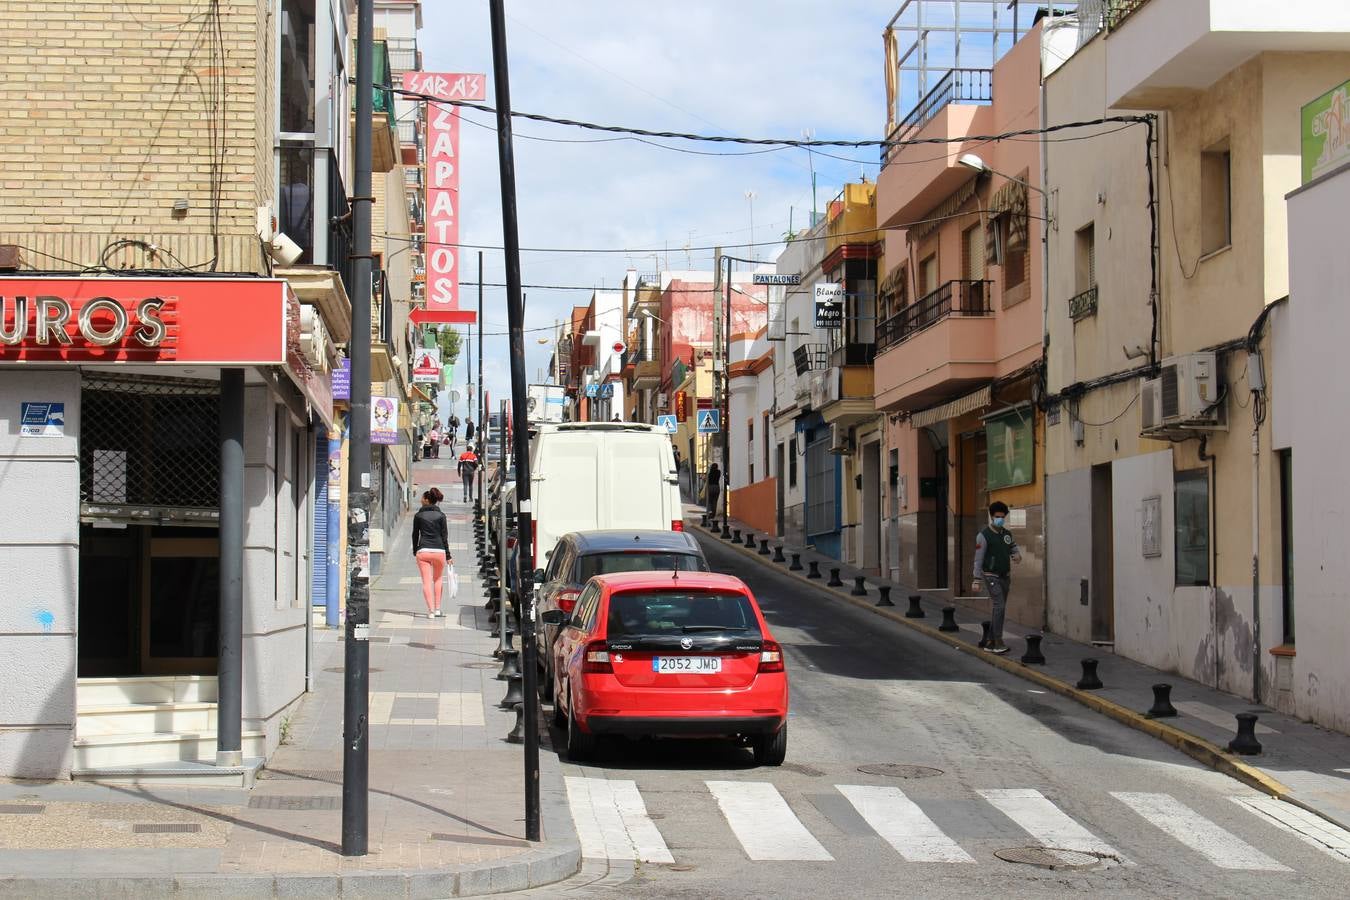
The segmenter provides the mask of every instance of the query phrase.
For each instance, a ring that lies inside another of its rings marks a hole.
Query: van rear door
[[[533,473],[536,532],[539,546],[535,547],[536,565],[551,550],[559,537],[572,531],[587,531],[596,529],[600,513],[600,442],[592,435],[581,433],[541,434],[541,450],[535,460],[543,470]]]
[[[660,440],[666,439],[648,432],[607,434],[603,440],[605,472],[599,528],[624,529],[632,528],[665,530],[670,528],[666,479],[668,474],[662,459]]]

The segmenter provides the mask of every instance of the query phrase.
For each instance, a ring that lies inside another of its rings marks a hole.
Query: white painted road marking
[[[1237,725],[1237,721],[1234,714],[1211,705],[1196,701],[1173,701],[1173,706],[1181,713],[1204,721],[1224,729],[1235,730]],[[1259,734],[1278,734],[1278,731],[1258,722],[1255,726],[1255,732]]]
[[[1234,835],[1195,812],[1167,794],[1138,792],[1112,792],[1112,796],[1120,800],[1153,825],[1221,868],[1268,871],[1290,871],[1287,867],[1272,859]]]
[[[582,855],[587,858],[636,860],[654,863],[673,863],[674,859],[658,830],[648,815],[634,781],[601,779],[567,776],[566,782],[569,804],[582,848]]]
[[[978,791],[982,796],[1020,827],[1047,848],[1072,851],[1123,859],[1120,853],[1080,825],[1039,792],[1031,789],[992,789]]]
[[[1276,798],[1263,796],[1249,797],[1231,797],[1234,802],[1258,815],[1265,820],[1293,834],[1305,842],[1345,862],[1350,862],[1350,832],[1315,814]]]
[[[920,862],[975,863],[974,859],[952,840],[911,800],[898,788],[891,787],[836,785],[837,789],[848,799],[865,821],[907,861]]]
[[[723,814],[749,858],[753,860],[795,860],[830,861],[834,858],[805,828],[773,785],[763,782],[708,781],[707,786],[715,797]]]

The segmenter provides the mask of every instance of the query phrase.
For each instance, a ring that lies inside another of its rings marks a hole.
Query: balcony
[[[422,56],[415,39],[404,39],[391,38],[387,40],[390,69],[397,74],[412,71],[420,71],[422,67]]]
[[[1098,287],[1095,285],[1071,298],[1068,303],[1070,319],[1075,322],[1091,316],[1095,316],[1098,304]]]
[[[991,282],[959,280],[947,283],[882,322],[878,330],[878,354],[875,365],[875,393],[877,410],[900,411],[923,408],[941,402],[951,395],[988,381],[996,372],[995,323],[990,304]]]
[[[388,42],[378,41],[374,43],[373,64],[373,78],[372,171],[378,173],[388,173],[399,163],[401,156],[394,97],[391,87],[391,76]],[[353,95],[351,127],[354,135],[356,99]]]
[[[993,69],[954,68],[946,72],[938,82],[898,124],[892,137],[908,137],[931,121],[945,107],[954,103],[989,104],[993,101],[992,92]],[[882,147],[883,164],[889,162],[895,147]]]
[[[1108,0],[1106,14],[1107,26],[1106,107],[1165,110],[1191,98],[1252,57],[1263,52],[1350,51],[1350,4],[1310,0],[1285,0],[1279,3],[1238,3],[1231,0]]]
[[[941,142],[930,145],[897,148],[889,159],[903,161],[903,165],[885,165],[878,177],[876,193],[876,223],[879,228],[896,227],[919,219],[975,179],[976,171],[957,163],[961,155],[975,148],[978,142],[966,142],[969,135],[987,134],[995,131],[993,106],[949,103],[937,110],[921,127],[907,134],[899,127],[891,133],[893,138],[901,136],[912,139],[934,139]]]
[[[810,394],[812,408],[820,412],[824,421],[830,424],[854,425],[875,415],[873,367],[866,365],[834,366],[819,373],[811,379]]]
[[[354,281],[350,209],[340,170],[332,152],[324,152],[321,158],[313,147],[283,146],[281,150],[282,187],[278,207],[278,227],[303,249],[302,255],[295,265],[274,268],[274,275],[287,280],[301,302],[316,305],[333,340],[344,343],[350,336],[351,299]]]
[[[632,385],[633,390],[645,390],[658,388],[661,380],[661,367],[659,362],[654,360],[646,360],[635,363]]]

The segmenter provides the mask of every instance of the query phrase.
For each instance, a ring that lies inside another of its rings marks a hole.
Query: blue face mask
[[[995,516],[992,521],[995,527],[1003,527],[1005,520],[1004,516]]]

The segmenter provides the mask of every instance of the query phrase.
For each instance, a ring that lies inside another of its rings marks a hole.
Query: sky
[[[819,139],[879,139],[886,125],[882,32],[900,0],[683,0],[679,2],[506,0],[511,102],[517,111],[654,130],[798,139],[807,128]],[[665,140],[656,142],[713,156],[679,152],[595,132],[516,119],[513,127],[521,247],[609,249],[628,252],[521,253],[524,284],[616,287],[630,267],[648,275],[662,269],[711,269],[714,244],[735,255],[773,260],[781,247],[732,245],[773,241],[807,225],[812,205],[812,169],[816,177],[816,209],[821,210],[846,181],[877,177],[878,150],[825,148],[839,160],[793,147],[762,153],[762,148]],[[488,104],[494,105],[488,0],[425,0],[420,44],[426,71],[488,73]],[[495,127],[492,115],[465,109],[461,129],[460,242],[501,247],[502,229]],[[589,303],[589,292],[526,289],[526,328],[545,329],[526,333],[527,379],[533,383],[546,367],[553,346],[538,343],[574,306]],[[494,399],[509,395],[506,294],[503,288],[484,289],[484,382]],[[505,282],[504,254],[486,250],[483,282]],[[477,281],[477,251],[465,250],[460,263],[462,280]],[[476,305],[476,287],[463,288],[462,306]],[[465,381],[462,356],[454,380]]]

